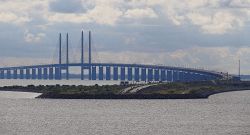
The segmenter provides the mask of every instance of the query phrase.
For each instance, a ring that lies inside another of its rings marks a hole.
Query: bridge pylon
[[[89,31],[89,80],[92,80],[92,71],[91,66],[92,62],[91,53],[91,31]]]
[[[82,30],[81,35],[81,80],[84,80],[84,34]]]

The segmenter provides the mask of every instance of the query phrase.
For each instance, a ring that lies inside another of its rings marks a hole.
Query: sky
[[[87,39],[87,32],[91,29],[93,38],[93,62],[129,63],[152,64],[162,65],[191,67],[228,72],[236,75],[238,71],[238,60],[241,59],[242,74],[250,74],[250,32],[250,0],[0,0],[0,66],[9,66],[56,63],[58,54],[58,36],[61,32],[63,37],[62,43],[65,49],[65,35],[69,32],[70,54],[70,61],[75,62],[80,61],[80,45],[81,31],[84,30],[85,38]],[[85,50],[87,50],[87,40],[83,40],[85,41]]]

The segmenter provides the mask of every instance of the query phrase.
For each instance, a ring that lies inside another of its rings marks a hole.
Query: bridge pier
[[[113,70],[113,80],[118,80],[118,67],[114,67]]]
[[[5,79],[4,70],[1,70],[0,73],[0,77],[1,79]]]
[[[42,78],[42,69],[40,68],[38,68],[38,77],[37,77],[40,81]]]
[[[110,67],[106,67],[106,80],[111,80],[111,71]]]
[[[96,66],[93,66],[92,69],[92,78],[91,76],[92,80],[96,80]]]
[[[91,72],[92,67],[90,65],[88,71],[89,69],[89,76],[88,74],[89,80],[92,80],[92,70]]]
[[[135,69],[135,75],[134,73],[135,77],[135,81],[140,81],[140,73],[139,72],[140,70],[137,66]]]
[[[166,70],[165,69],[161,69],[161,81],[166,81]]]
[[[132,81],[133,80],[133,76],[132,69],[131,67],[128,67],[128,81]]]
[[[159,81],[159,69],[154,69],[154,81]]]
[[[173,71],[171,70],[167,70],[167,80],[168,82],[172,82],[173,80]]]
[[[26,79],[30,79],[30,69],[28,68],[27,67],[25,75]]]
[[[45,68],[43,68],[43,79],[46,80],[48,79],[48,70],[45,66]]]
[[[141,79],[142,81],[146,81],[146,69],[144,68],[142,68],[141,73]]]
[[[57,80],[61,80],[60,74],[61,70],[60,67],[55,67],[55,79]]]
[[[98,79],[100,80],[103,80],[104,76],[103,78],[103,67],[101,66],[99,66],[99,70],[98,77],[99,75]]]
[[[20,73],[19,76],[20,79],[24,79],[24,70],[22,69],[20,69],[19,72]]]
[[[49,70],[49,80],[53,80],[54,78],[54,72],[53,67],[50,67]]]
[[[81,66],[81,80],[84,80],[84,68],[85,67]],[[60,74],[60,76],[61,76],[61,75]]]
[[[7,70],[7,79],[11,79],[11,70]]]
[[[13,79],[17,79],[18,78],[17,73],[17,69],[14,69],[13,78]]]
[[[32,68],[32,79],[36,79],[36,68]]]
[[[125,67],[121,67],[121,72],[120,77],[122,81],[125,81],[126,78],[125,73]]]
[[[153,81],[153,69],[149,68],[148,71],[148,79],[149,83],[151,81]]]

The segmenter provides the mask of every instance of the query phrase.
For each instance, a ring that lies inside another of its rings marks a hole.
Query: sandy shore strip
[[[0,91],[0,98],[16,99],[33,99],[41,95],[43,94],[41,93],[29,92],[25,92],[9,91]]]

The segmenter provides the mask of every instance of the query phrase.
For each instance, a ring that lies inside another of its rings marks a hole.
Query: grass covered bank
[[[37,98],[44,98],[67,99],[187,99],[206,98],[210,95],[218,93],[231,91],[244,90],[250,89],[250,82],[240,82],[218,81],[204,81],[200,82],[191,82],[183,83],[185,82],[165,83],[159,83],[155,85],[150,86],[139,91],[135,93],[128,93],[122,94],[122,90],[132,86],[137,86],[135,85],[130,85],[126,86],[120,85],[106,85],[100,86],[96,85],[92,86],[88,86],[62,85],[63,86],[57,85],[50,85],[42,86],[44,85],[36,86],[30,85],[25,87],[19,86],[12,86],[0,87],[0,90],[7,91],[16,91],[35,92],[44,93]]]

